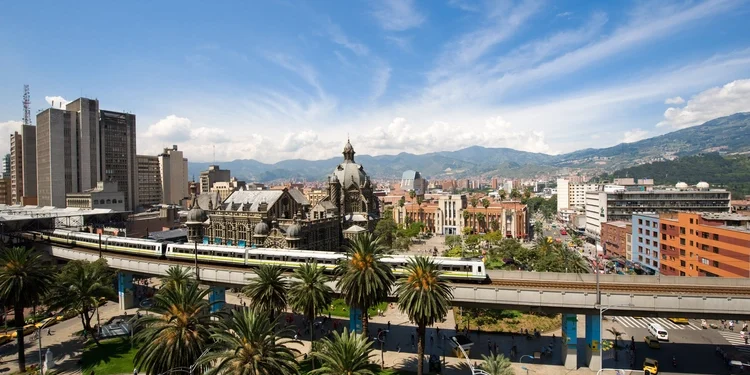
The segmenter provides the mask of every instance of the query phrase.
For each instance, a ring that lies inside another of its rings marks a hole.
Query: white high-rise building
[[[188,160],[183,157],[182,151],[178,151],[177,144],[170,148],[165,148],[163,153],[159,155],[159,164],[160,168],[162,185],[163,203],[181,205],[185,200],[189,198],[188,185]]]
[[[557,179],[557,211],[560,212],[564,209],[581,210],[586,206],[586,192],[598,190],[598,185],[589,183],[573,183],[566,179]]]

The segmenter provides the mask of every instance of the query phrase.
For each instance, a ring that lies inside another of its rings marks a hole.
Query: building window
[[[689,224],[694,224],[694,219],[692,218],[690,218],[689,222],[691,223]]]
[[[694,234],[694,230],[692,229],[691,228],[689,232],[691,236],[692,235]]]
[[[638,219],[638,224],[641,225],[643,224],[643,220],[642,219]]]
[[[717,234],[713,234],[713,239],[714,241],[718,241],[719,239],[719,235]]]
[[[719,248],[717,247],[713,247],[713,252],[717,254],[719,253]]]
[[[680,238],[680,245],[685,245],[686,243],[685,239],[684,238]]]
[[[713,261],[713,267],[719,268],[720,265],[718,261]]]
[[[702,263],[706,265],[710,265],[710,263],[709,259],[705,258],[703,258],[701,259],[701,263]]]
[[[693,242],[691,239],[690,244],[691,247],[694,246],[694,240]]]
[[[662,230],[666,230],[667,228],[666,224],[662,224]]]
[[[647,225],[645,226],[650,226],[650,221],[648,220],[646,220],[645,224]]]
[[[667,238],[666,239],[666,234],[662,234],[662,240],[666,240]]]
[[[680,249],[680,256],[685,256],[685,251],[684,249]]]
[[[686,263],[684,260],[680,260],[680,265],[681,267],[685,267]]]
[[[659,255],[660,254],[656,251],[653,251],[653,257],[658,259]]]

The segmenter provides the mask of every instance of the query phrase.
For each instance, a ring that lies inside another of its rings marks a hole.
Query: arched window
[[[106,202],[106,204],[111,204],[111,199],[107,199]]]

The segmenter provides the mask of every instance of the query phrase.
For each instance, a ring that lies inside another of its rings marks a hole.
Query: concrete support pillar
[[[211,311],[212,313],[220,311],[224,307],[226,300],[225,292],[226,294],[226,288],[222,286],[211,286],[210,289],[211,291],[209,297],[209,301],[211,304]]]
[[[361,320],[362,314],[361,310],[356,308],[350,308],[350,325],[349,329],[351,333],[352,332],[361,333],[363,328]]]
[[[135,307],[135,303],[133,281],[133,274],[121,271],[118,274],[118,292],[119,304],[120,310],[125,310],[130,308]]]
[[[597,313],[592,315],[586,315],[586,324],[585,328],[586,332],[586,356],[590,370],[597,371],[600,369],[600,356],[599,352],[601,343],[600,341],[601,337],[601,322],[600,317]]]
[[[562,314],[561,318],[562,320],[562,343],[560,346],[562,352],[561,357],[566,369],[575,370],[578,368],[577,357],[577,343],[578,339],[577,334],[577,326],[578,322],[576,314]]]

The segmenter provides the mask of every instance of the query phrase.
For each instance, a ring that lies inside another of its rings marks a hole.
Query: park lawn
[[[138,348],[131,349],[131,344],[128,339],[120,338],[116,338],[102,341],[99,347],[94,343],[87,346],[84,351],[82,357],[82,374],[87,375],[93,372],[97,375],[122,374],[129,374],[133,372],[134,366],[133,361]]]
[[[326,314],[330,313],[330,315],[340,317],[349,318],[350,310],[349,306],[344,302],[344,300],[339,298],[332,301],[333,308],[326,309],[323,313]],[[377,316],[377,310],[379,309],[383,312],[387,307],[387,302],[383,302],[375,306],[373,306],[368,309],[369,315],[371,317]]]
[[[562,323],[560,315],[550,315],[523,313],[513,310],[468,309],[463,309],[463,316],[458,308],[454,308],[453,310],[457,326],[460,330],[465,328],[468,323],[470,330],[476,330],[477,326],[481,327],[482,332],[499,332],[514,333],[520,330],[527,330],[532,333],[535,328],[542,332],[552,331],[560,328]]]

